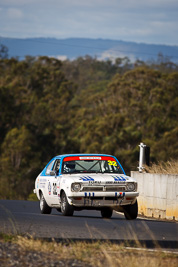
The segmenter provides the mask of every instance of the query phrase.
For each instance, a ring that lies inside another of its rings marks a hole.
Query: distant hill
[[[26,55],[33,56],[51,56],[56,57],[60,59],[74,59],[78,57],[87,55],[101,59],[110,59],[112,60],[116,58],[121,57],[128,56],[133,62],[137,59],[144,61],[152,60],[156,60],[159,53],[161,53],[164,57],[168,57],[173,62],[178,63],[178,46],[159,45],[130,42],[121,41],[117,40],[99,39],[75,38],[62,39],[48,38],[25,38],[27,39],[8,38],[0,37],[0,43],[8,47],[9,51],[9,57],[19,57],[19,59],[23,59]]]

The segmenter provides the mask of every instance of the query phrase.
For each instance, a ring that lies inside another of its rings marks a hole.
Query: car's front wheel
[[[126,219],[128,220],[132,220],[137,218],[138,212],[138,208],[137,199],[136,202],[132,205],[127,205],[123,206],[124,210],[124,214]]]
[[[104,218],[111,218],[113,211],[111,208],[103,208],[101,211],[101,216]]]
[[[61,211],[64,216],[72,216],[74,212],[74,210],[73,206],[69,204],[66,196],[65,192],[62,192],[61,199]]]
[[[40,210],[42,214],[50,214],[52,209],[50,209],[52,208],[48,206],[42,192],[41,191],[40,198]]]

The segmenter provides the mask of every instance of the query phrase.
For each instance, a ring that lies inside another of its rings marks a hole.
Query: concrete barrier
[[[139,195],[138,200],[139,214],[141,214],[150,217],[165,219],[178,221],[178,175],[155,174],[145,173],[133,172],[132,170],[131,175],[138,183],[138,187]]]

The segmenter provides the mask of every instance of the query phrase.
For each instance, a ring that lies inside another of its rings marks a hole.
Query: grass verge
[[[178,174],[178,160],[169,160],[171,161],[163,162],[154,163],[149,167],[150,166],[145,166],[145,168],[146,172],[151,173],[168,174]]]
[[[36,240],[31,237],[30,238],[19,236],[15,236],[0,234],[0,242],[7,242],[15,244],[20,248],[21,254],[24,254],[24,251],[29,251],[32,253],[45,253],[42,255],[48,255],[54,259],[59,260],[77,260],[82,262],[83,266],[97,266],[99,267],[104,265],[112,267],[121,266],[125,265],[129,267],[138,266],[155,266],[153,267],[161,266],[178,267],[178,255],[164,252],[160,249],[154,250],[148,250],[143,247],[139,248],[128,248],[118,244],[113,244],[109,242],[104,242],[97,241],[90,243],[85,242],[81,241],[74,242],[70,241],[66,243],[61,242],[57,244],[55,241],[49,242],[41,240]],[[1,256],[0,261],[1,263]]]

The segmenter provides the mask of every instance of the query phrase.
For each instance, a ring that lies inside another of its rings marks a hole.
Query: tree
[[[0,47],[0,59],[4,59],[8,58],[8,48],[5,46],[1,44]]]
[[[21,61],[17,59],[0,59],[0,172],[0,198],[27,198],[32,191],[35,178],[50,159],[57,154],[74,153],[105,153],[117,156],[129,174],[131,169],[136,169],[139,149],[138,144],[142,141],[151,147],[151,160],[165,160],[178,157],[177,140],[178,88],[178,77],[177,66],[172,68],[164,62],[153,64],[142,63],[138,61],[132,64],[125,58],[118,58],[114,64],[110,61],[101,61],[87,56],[76,60],[62,62],[54,58],[42,57],[37,58],[27,57]]]
[[[0,161],[1,171],[1,182],[0,193],[1,197],[16,197],[20,196],[27,197],[29,184],[28,178],[28,174],[32,171],[33,167],[31,164],[32,153],[33,154],[35,153],[32,150],[31,144],[33,139],[31,135],[27,129],[23,125],[20,129],[14,128],[10,130],[7,134],[1,147],[1,157]]]

